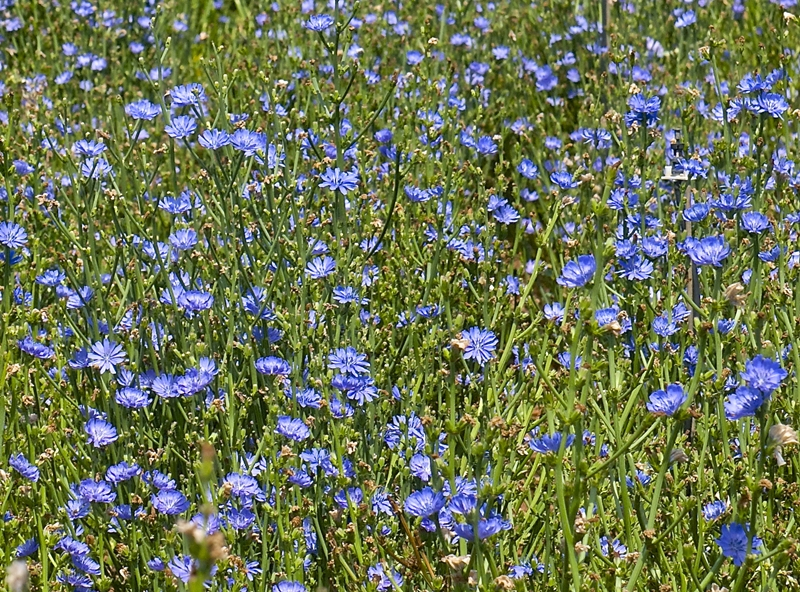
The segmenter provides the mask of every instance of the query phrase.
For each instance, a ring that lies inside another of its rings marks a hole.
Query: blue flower
[[[490,136],[483,136],[478,139],[476,147],[479,154],[485,156],[496,154],[498,149],[497,145]]]
[[[660,390],[653,392],[650,396],[650,400],[646,406],[649,411],[657,416],[671,416],[687,401],[687,396],[681,385],[676,383],[668,385],[666,390]]]
[[[772,85],[762,79],[761,75],[757,74],[747,73],[742,79],[737,86],[737,90],[743,94],[751,94],[762,91],[771,90]]]
[[[179,229],[169,236],[170,243],[176,250],[180,251],[191,250],[198,242],[196,230],[191,229]]]
[[[511,524],[507,521],[503,520],[500,516],[492,515],[487,518],[481,517],[478,522],[477,537],[480,540],[484,540],[502,531],[511,529]],[[469,523],[457,523],[453,529],[457,537],[470,542],[475,540],[475,530],[473,524]]]
[[[613,541],[609,541],[608,537],[604,535],[600,538],[601,552],[605,557],[611,557],[614,559],[625,559],[627,552],[626,546],[618,539],[614,539]]]
[[[312,279],[321,279],[326,277],[334,272],[336,268],[335,260],[329,256],[322,257],[318,257],[308,262],[306,266],[306,274]]]
[[[506,225],[516,223],[520,218],[518,211],[513,207],[507,204],[504,204],[492,212],[493,217],[501,224]]]
[[[96,417],[89,420],[85,425],[84,429],[88,437],[88,442],[98,449],[104,447],[114,442],[118,439],[118,435],[114,426],[105,420]]]
[[[191,84],[177,86],[170,90],[170,95],[173,107],[183,107],[198,106],[202,103],[206,103],[208,99],[204,89],[202,85],[198,83],[189,83]]]
[[[272,586],[272,592],[307,592],[307,588],[299,582],[295,581],[284,580]]]
[[[752,234],[759,234],[771,228],[771,224],[768,218],[763,214],[759,212],[754,212],[747,212],[741,215],[741,225],[743,229]]]
[[[318,15],[313,15],[302,25],[306,28],[315,32],[323,32],[335,24],[334,18],[326,14],[320,14]],[[283,592],[287,591],[279,591]]]
[[[422,62],[424,58],[424,54],[417,50],[411,50],[406,53],[406,60],[408,65],[413,67],[417,65]]]
[[[91,350],[88,355],[89,365],[99,370],[101,374],[108,372],[112,374],[116,374],[116,366],[125,362],[126,358],[124,351],[121,345],[106,338],[102,342],[98,342],[92,345]]]
[[[141,473],[141,469],[138,464],[134,463],[130,466],[127,462],[123,461],[115,465],[110,466],[106,471],[106,479],[113,484],[118,484],[133,478]]]
[[[343,373],[352,376],[361,376],[369,373],[370,369],[369,363],[366,355],[358,352],[351,346],[346,348],[339,348],[330,353],[328,357],[328,366],[330,369],[337,370]]]
[[[125,110],[126,114],[136,120],[151,120],[160,115],[162,110],[160,105],[154,104],[145,99],[143,99],[126,105]]]
[[[430,486],[423,489],[412,493],[405,499],[404,508],[407,513],[412,516],[426,518],[438,512],[445,506],[446,500],[441,492],[435,492]]]
[[[494,353],[498,344],[498,340],[493,332],[489,330],[481,329],[478,327],[473,327],[461,333],[461,338],[466,341],[466,345],[464,349],[463,356],[465,360],[475,359],[480,366],[484,366],[484,364],[494,357]]]
[[[347,171],[343,172],[338,168],[329,168],[321,175],[320,187],[328,188],[332,191],[338,191],[344,195],[356,189],[358,184],[358,173],[353,171]]]
[[[55,287],[61,284],[66,278],[66,274],[58,269],[54,268],[46,271],[42,274],[36,277],[36,283],[50,287]]]
[[[727,419],[733,421],[748,417],[754,416],[756,412],[764,402],[764,398],[759,390],[745,386],[739,386],[734,393],[730,394],[728,399],[724,404],[725,414]]]
[[[676,20],[675,25],[676,28],[679,29],[685,28],[697,22],[697,20],[695,12],[691,10],[686,10],[679,15]]]
[[[429,457],[423,454],[417,453],[409,460],[409,470],[410,474],[421,479],[421,481],[428,482],[432,476],[431,471],[431,461]]]
[[[583,255],[578,257],[576,261],[570,261],[563,267],[561,275],[557,279],[557,283],[562,286],[569,288],[578,288],[587,284],[593,277],[596,271],[596,264],[594,255]]]
[[[717,500],[706,504],[703,508],[703,515],[705,520],[709,522],[716,520],[725,514],[728,509],[728,505],[725,501]]]
[[[610,308],[598,309],[594,315],[599,327],[605,327],[613,323],[618,321],[619,309],[615,307],[608,307]]]
[[[668,317],[664,315],[660,315],[653,320],[652,326],[654,333],[662,337],[669,337],[676,333],[679,329],[674,321],[670,321]]]
[[[224,482],[226,486],[230,488],[230,493],[231,497],[238,498],[242,500],[246,500],[251,498],[255,499],[259,499],[263,498],[263,494],[256,479],[250,475],[235,473],[230,473],[226,475]]]
[[[100,563],[96,561],[87,555],[81,555],[79,556],[73,556],[72,560],[74,567],[88,575],[101,575]]]
[[[33,538],[28,539],[16,548],[15,556],[18,558],[24,558],[32,556],[37,552],[39,548],[39,543]]]
[[[113,169],[109,162],[102,158],[90,158],[81,163],[81,173],[84,178],[101,179],[113,173]]]
[[[769,358],[758,355],[746,363],[745,370],[741,375],[742,380],[750,387],[759,391],[767,397],[781,385],[782,380],[788,376],[787,371],[782,368],[779,363]]]
[[[217,150],[231,143],[230,135],[225,130],[211,129],[206,129],[198,138],[198,143],[203,147],[209,150]]]
[[[33,482],[37,482],[40,476],[40,472],[38,468],[27,460],[20,452],[16,454],[12,454],[9,460],[9,465],[18,472],[26,479]]]
[[[27,234],[23,227],[13,222],[3,221],[5,222],[0,222],[0,244],[10,249],[19,249],[27,244],[28,235]]]
[[[128,408],[137,409],[147,407],[151,401],[148,394],[141,390],[133,387],[126,387],[117,390],[115,394],[115,401],[122,406]]]
[[[582,363],[582,357],[577,355],[573,364],[571,353],[568,351],[559,353],[556,357],[557,362],[566,369],[579,369]]]
[[[511,566],[509,569],[508,576],[512,579],[522,579],[529,576],[533,575],[534,571],[529,562],[525,561],[521,561],[519,564]]]
[[[551,174],[550,178],[551,182],[558,186],[560,189],[565,190],[573,189],[578,187],[579,183],[573,180],[573,178],[571,174],[565,171],[558,171]]]
[[[697,203],[683,211],[683,216],[686,221],[693,222],[699,222],[706,218],[710,211],[710,206],[705,203]]]
[[[191,136],[196,130],[197,124],[195,119],[189,116],[183,115],[173,118],[171,123],[165,126],[165,131],[167,135],[175,139],[182,139]]]
[[[724,240],[722,236],[712,236],[698,240],[691,238],[687,239],[684,244],[684,248],[686,253],[694,264],[699,266],[710,265],[716,267],[721,267],[723,262],[731,252],[730,248]]]
[[[388,574],[381,563],[368,568],[367,573],[368,580],[373,584],[378,592],[385,592],[389,591],[402,590],[403,578],[399,572],[393,569]]]
[[[426,436],[423,425],[419,417],[412,412],[408,417],[400,415],[394,417],[388,425],[387,424],[384,440],[389,448],[393,450],[399,450],[402,455],[402,450],[407,447],[411,447],[417,452],[424,450],[426,443]]]
[[[342,489],[334,495],[334,501],[341,509],[346,509],[352,505],[355,509],[363,502],[363,491],[358,487],[348,487],[346,490]]]
[[[774,118],[778,118],[783,119],[783,114],[789,109],[789,104],[784,96],[774,93],[762,92],[755,101],[755,113],[767,114]]]
[[[650,127],[658,121],[658,112],[661,106],[661,99],[657,96],[648,98],[640,93],[630,97],[628,101],[628,105],[631,110],[625,115],[625,122],[629,127],[634,123],[644,124]]]
[[[563,306],[561,303],[555,302],[557,303],[547,304],[544,306],[543,313],[547,320],[559,324],[563,321],[565,311]]]
[[[539,171],[537,166],[529,159],[525,158],[520,163],[517,167],[517,171],[525,178],[530,180],[534,180],[538,177]]]
[[[631,281],[641,281],[651,278],[654,271],[654,264],[637,253],[632,257],[620,260],[620,268],[619,275]]]
[[[69,536],[64,536],[58,541],[54,547],[55,549],[63,551],[72,557],[81,556],[85,556],[89,554],[91,550],[88,544],[77,540]],[[82,482],[79,487],[83,486],[85,482]]]
[[[207,292],[200,290],[187,290],[182,292],[178,295],[177,304],[189,314],[206,310],[212,308],[214,301],[214,296]]]
[[[54,350],[44,345],[34,341],[31,336],[27,336],[18,342],[18,346],[21,351],[39,359],[48,359],[54,356],[55,354]]]
[[[169,561],[168,566],[174,577],[178,579],[185,584],[187,585],[192,574],[197,572],[197,561],[188,556],[175,556]],[[213,565],[209,575],[214,576],[219,568],[215,565]],[[206,588],[210,588],[210,581],[206,581],[205,586]]]
[[[244,129],[237,129],[230,137],[230,142],[234,149],[244,153],[245,156],[250,157],[255,155],[257,151],[266,152],[266,137],[262,134]]]
[[[277,426],[274,432],[295,441],[299,442],[304,440],[311,436],[311,433],[309,429],[301,419],[295,418],[288,416],[279,416]]]
[[[546,434],[538,438],[531,439],[529,442],[529,447],[535,452],[541,454],[556,453],[559,451],[564,434],[557,432],[553,434]],[[565,449],[569,447],[573,444],[575,437],[573,433],[566,436]]]
[[[157,557],[147,561],[147,566],[152,570],[158,572],[164,571],[166,567],[162,559]]]
[[[162,489],[155,495],[151,496],[151,500],[154,508],[159,512],[166,515],[175,515],[180,514],[189,510],[190,504],[186,497],[179,491],[172,489]]]
[[[714,540],[720,546],[723,556],[733,559],[734,566],[741,566],[744,562],[748,553],[748,533],[749,525],[744,525],[737,523],[721,526],[720,537]],[[759,548],[762,544],[761,538],[753,536],[749,551],[753,554],[760,554]]]
[[[92,479],[86,479],[80,482],[78,489],[78,493],[82,499],[88,502],[107,503],[112,503],[116,500],[116,495],[109,484],[104,480],[96,481]]]
[[[287,361],[279,357],[273,356],[267,356],[256,360],[255,365],[257,371],[261,374],[269,376],[288,376],[291,372],[291,367]]]

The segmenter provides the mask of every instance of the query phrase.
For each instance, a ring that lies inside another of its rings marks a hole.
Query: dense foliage
[[[796,425],[800,424],[800,265],[796,105],[800,62],[795,0],[623,0],[610,5],[582,0],[372,3],[344,0],[216,1],[0,0],[0,290],[0,561],[11,590],[246,590],[282,592],[329,590],[714,590],[799,589],[794,509],[800,502]]]

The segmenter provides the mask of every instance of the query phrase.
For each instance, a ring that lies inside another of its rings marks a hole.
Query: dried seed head
[[[463,339],[459,334],[459,337],[455,339],[451,340],[450,344],[451,348],[460,351],[464,351],[469,344],[469,342],[467,339]]]
[[[472,587],[474,587],[478,585],[478,575],[476,570],[471,570],[469,574],[468,581],[468,585]]]
[[[8,587],[11,592],[25,592],[28,590],[29,582],[29,576],[26,561],[16,560],[12,562],[7,571],[6,580]]]
[[[197,544],[202,544],[205,539],[205,532],[202,528],[198,527],[196,523],[189,521],[179,520],[175,527],[176,531],[184,535],[188,538],[192,540]]]
[[[786,446],[799,443],[797,432],[790,426],[778,423],[772,426],[769,431],[769,442],[771,446],[774,446],[773,455],[779,467],[784,466],[786,462],[783,457],[783,447]]]
[[[497,577],[494,581],[496,587],[501,590],[514,590],[515,586],[514,582],[508,575],[502,575]]]
[[[724,290],[725,297],[732,306],[739,308],[745,303],[746,297],[744,286],[741,283],[737,282],[730,285]]]
[[[585,534],[586,530],[586,521],[584,517],[579,513],[575,517],[574,525],[574,529],[576,534]]]
[[[670,456],[670,463],[677,463],[688,462],[689,458],[685,451],[680,448],[676,448],[671,451]]]
[[[451,569],[455,571],[460,571],[469,564],[470,559],[470,555],[458,556],[451,554],[442,558],[441,561],[447,565]]]
[[[798,444],[798,434],[791,426],[778,423],[772,426],[769,431],[769,440],[772,445],[779,446],[786,446],[792,444]]]
[[[216,562],[227,558],[228,554],[228,549],[225,543],[225,538],[223,532],[218,531],[207,537],[207,541],[209,556],[212,562]]]

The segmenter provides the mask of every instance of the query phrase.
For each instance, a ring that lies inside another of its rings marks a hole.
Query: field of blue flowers
[[[794,161],[800,141],[800,11],[795,0],[452,0],[372,3],[353,0],[0,0],[0,571],[9,591],[238,591],[266,592],[540,590],[648,591],[799,590],[800,562],[795,508],[800,506],[800,378],[800,171]]]

